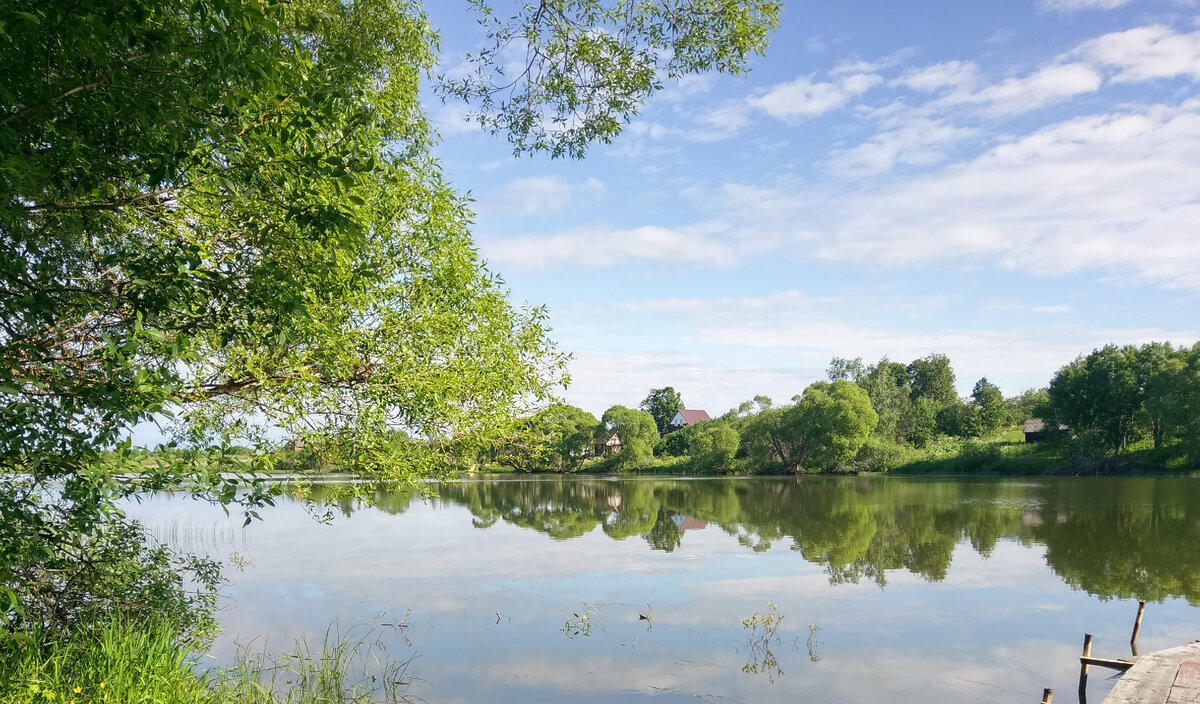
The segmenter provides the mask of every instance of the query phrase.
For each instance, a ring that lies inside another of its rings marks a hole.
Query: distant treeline
[[[659,465],[687,471],[737,473],[810,473],[884,471],[926,459],[934,446],[1003,460],[1004,448],[1025,442],[1017,427],[1028,418],[1039,419],[1040,437],[1059,450],[1056,456],[1101,461],[1135,450],[1158,452],[1170,447],[1172,465],[1191,466],[1200,454],[1200,342],[1189,348],[1157,341],[1139,346],[1107,345],[1062,366],[1046,386],[1006,398],[986,377],[977,380],[969,397],[958,397],[952,363],[946,355],[934,353],[906,364],[884,358],[871,365],[857,359],[834,358],[827,369],[828,380],[815,382],[784,405],[759,395],[712,420],[676,428],[669,422],[684,406],[680,394],[671,387],[652,389],[636,410],[620,405],[609,408],[600,419],[572,405],[555,404],[528,419],[513,440],[495,449],[481,461],[529,472],[626,471]],[[1013,456],[1025,449],[1013,446]]]

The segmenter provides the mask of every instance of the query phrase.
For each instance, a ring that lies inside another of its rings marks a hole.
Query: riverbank
[[[307,643],[299,641],[291,651],[277,655],[243,652],[235,665],[224,669],[202,665],[203,645],[187,640],[179,630],[166,621],[146,623],[114,622],[94,630],[51,636],[34,632],[0,638],[0,700],[12,704],[73,704],[140,702],[171,704],[356,704],[405,701],[407,663],[378,658],[367,638],[328,636],[317,651],[310,650]]]

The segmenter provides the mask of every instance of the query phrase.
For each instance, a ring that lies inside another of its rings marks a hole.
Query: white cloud
[[[718,237],[711,226],[669,228],[658,226],[644,226],[630,229],[580,228],[549,236],[528,236],[491,240],[482,245],[487,259],[506,268],[537,270],[555,267],[588,268],[643,263],[648,261],[694,264],[716,267],[729,266],[737,260],[736,252]]]
[[[735,135],[749,123],[750,117],[750,112],[746,104],[742,102],[728,102],[716,108],[701,114],[696,121],[702,126],[690,132],[689,137],[695,141],[705,142],[726,139]]]
[[[895,129],[880,132],[865,142],[853,148],[836,150],[831,155],[829,166],[837,174],[849,177],[876,175],[887,171],[897,164],[918,165],[933,165],[944,159],[944,147],[976,135],[978,131],[972,128],[958,127],[925,118],[916,118]]]
[[[882,83],[880,75],[863,73],[851,73],[839,78],[834,82],[813,81],[810,77],[800,77],[792,81],[778,84],[764,92],[748,99],[747,105],[778,119],[789,120],[816,116],[842,107],[851,99]]]
[[[934,92],[947,88],[954,89],[968,88],[979,82],[979,68],[974,62],[964,61],[948,61],[914,70],[896,82],[917,91]]]
[[[555,212],[566,207],[570,199],[571,187],[565,180],[557,176],[519,178],[509,182],[487,201],[490,207],[498,210],[528,215],[535,215]]]
[[[1200,79],[1200,31],[1184,34],[1180,34],[1163,25],[1152,25],[1104,35],[1084,43],[1078,48],[1077,53],[1093,62],[1119,70],[1111,80],[1117,82],[1132,82],[1183,76]]]
[[[1200,251],[1192,224],[1200,213],[1193,184],[1200,183],[1200,99],[1177,106],[1154,106],[1137,111],[1083,117],[1050,126],[991,149],[975,159],[888,188],[844,200],[818,255],[832,260],[889,262],[892,266],[910,266],[930,262],[970,261],[1051,275],[1084,269],[1128,273],[1172,287],[1200,289]]]
[[[573,198],[595,198],[603,195],[606,189],[603,183],[594,177],[590,177],[578,186],[573,186],[560,176],[538,176],[521,178],[511,181],[503,186],[483,203],[483,208],[501,212],[510,212],[525,215],[540,215],[552,213],[562,210],[572,203]]]
[[[730,364],[701,353],[675,349],[620,350],[576,347],[569,366],[572,382],[567,394],[570,402],[598,416],[614,404],[632,405],[638,397],[630,398],[630,389],[644,390],[668,385],[681,390],[689,407],[704,409],[715,417],[755,394],[764,393],[783,399],[802,391],[807,379],[820,375],[829,358],[810,365],[796,363],[774,367],[757,364]]]
[[[651,261],[722,267],[783,250],[797,257],[884,267],[979,266],[1054,276],[1082,270],[1152,282],[1167,287],[1200,290],[1200,249],[1193,226],[1200,218],[1195,186],[1200,180],[1200,98],[1177,105],[1157,105],[1066,120],[1002,142],[970,160],[955,162],[903,182],[846,192],[786,181],[770,185],[729,183],[688,193],[700,215],[690,226],[625,228],[585,228],[549,236],[531,236],[491,242],[487,256],[504,264],[534,269],[552,266],[599,267]],[[832,154],[830,167],[846,175],[876,174],[896,163],[926,165],[945,159],[944,148],[972,135],[971,130],[912,117],[909,122],[856,147]]]
[[[651,299],[593,311],[588,324],[603,327],[602,338],[639,337],[638,330],[671,322],[666,339],[676,340],[681,349],[647,349],[641,352],[583,349],[572,364],[571,398],[586,407],[605,408],[628,394],[626,389],[669,385],[703,394],[687,402],[719,413],[758,392],[777,399],[787,399],[821,377],[831,357],[861,357],[871,363],[885,356],[903,362],[937,351],[949,355],[955,366],[961,393],[968,393],[974,381],[985,375],[1009,394],[1045,384],[1055,371],[1082,351],[1111,342],[1136,344],[1163,339],[1191,343],[1200,330],[1088,328],[1075,323],[1058,323],[1052,330],[1035,321],[1013,327],[975,328],[945,322],[951,299],[910,297],[883,290],[867,290],[841,297],[817,296],[801,290],[787,290],[765,295],[734,297]],[[1045,314],[1066,312],[1067,306],[1046,306]],[[740,364],[746,359],[758,360],[751,369]]]
[[[1066,64],[1046,66],[1025,77],[1012,77],[982,88],[972,93],[955,93],[941,100],[943,105],[952,105],[962,103],[979,104],[991,115],[999,116],[1015,114],[1032,110],[1082,94],[1096,92],[1101,86],[1102,78],[1096,70],[1087,64],[1077,62]]]
[[[1132,0],[1042,0],[1042,6],[1047,9],[1060,12],[1067,13],[1085,10],[1108,10],[1115,9],[1128,4]]]
[[[711,92],[716,83],[717,75],[710,73],[703,74],[687,74],[675,79],[664,80],[664,88],[654,97],[658,100],[673,104],[681,103]]]

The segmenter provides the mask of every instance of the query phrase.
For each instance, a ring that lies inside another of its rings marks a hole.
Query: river
[[[245,529],[240,516],[180,496],[157,495],[127,508],[157,535],[183,549],[210,554],[226,563],[220,617],[223,631],[210,653],[218,664],[230,662],[238,649],[283,652],[300,636],[317,645],[328,631],[363,640],[404,666],[405,693],[424,702],[695,702],[766,704],[773,702],[1034,702],[1051,686],[1058,702],[1074,701],[1083,632],[1095,634],[1094,656],[1125,657],[1138,599],[1149,601],[1139,642],[1142,652],[1183,644],[1200,637],[1200,480],[1165,478],[928,479],[882,478],[643,478],[495,477],[440,485],[434,500],[407,493],[378,495],[372,507],[337,499],[316,486],[316,499],[331,499],[332,521],[320,522],[300,503],[285,498]],[[1093,667],[1086,698],[1098,703],[1112,686],[1109,671]]]

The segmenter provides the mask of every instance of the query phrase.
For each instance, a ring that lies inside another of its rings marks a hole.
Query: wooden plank
[[[1117,670],[1125,671],[1133,667],[1136,659],[1131,658],[1129,659],[1124,658],[1114,659],[1101,658],[1088,656],[1080,656],[1081,665],[1095,665]]]
[[[1168,700],[1175,680],[1182,664],[1186,662],[1200,660],[1200,643],[1145,654],[1140,657],[1136,665],[1124,674],[1104,700],[1105,704],[1165,704]]]

